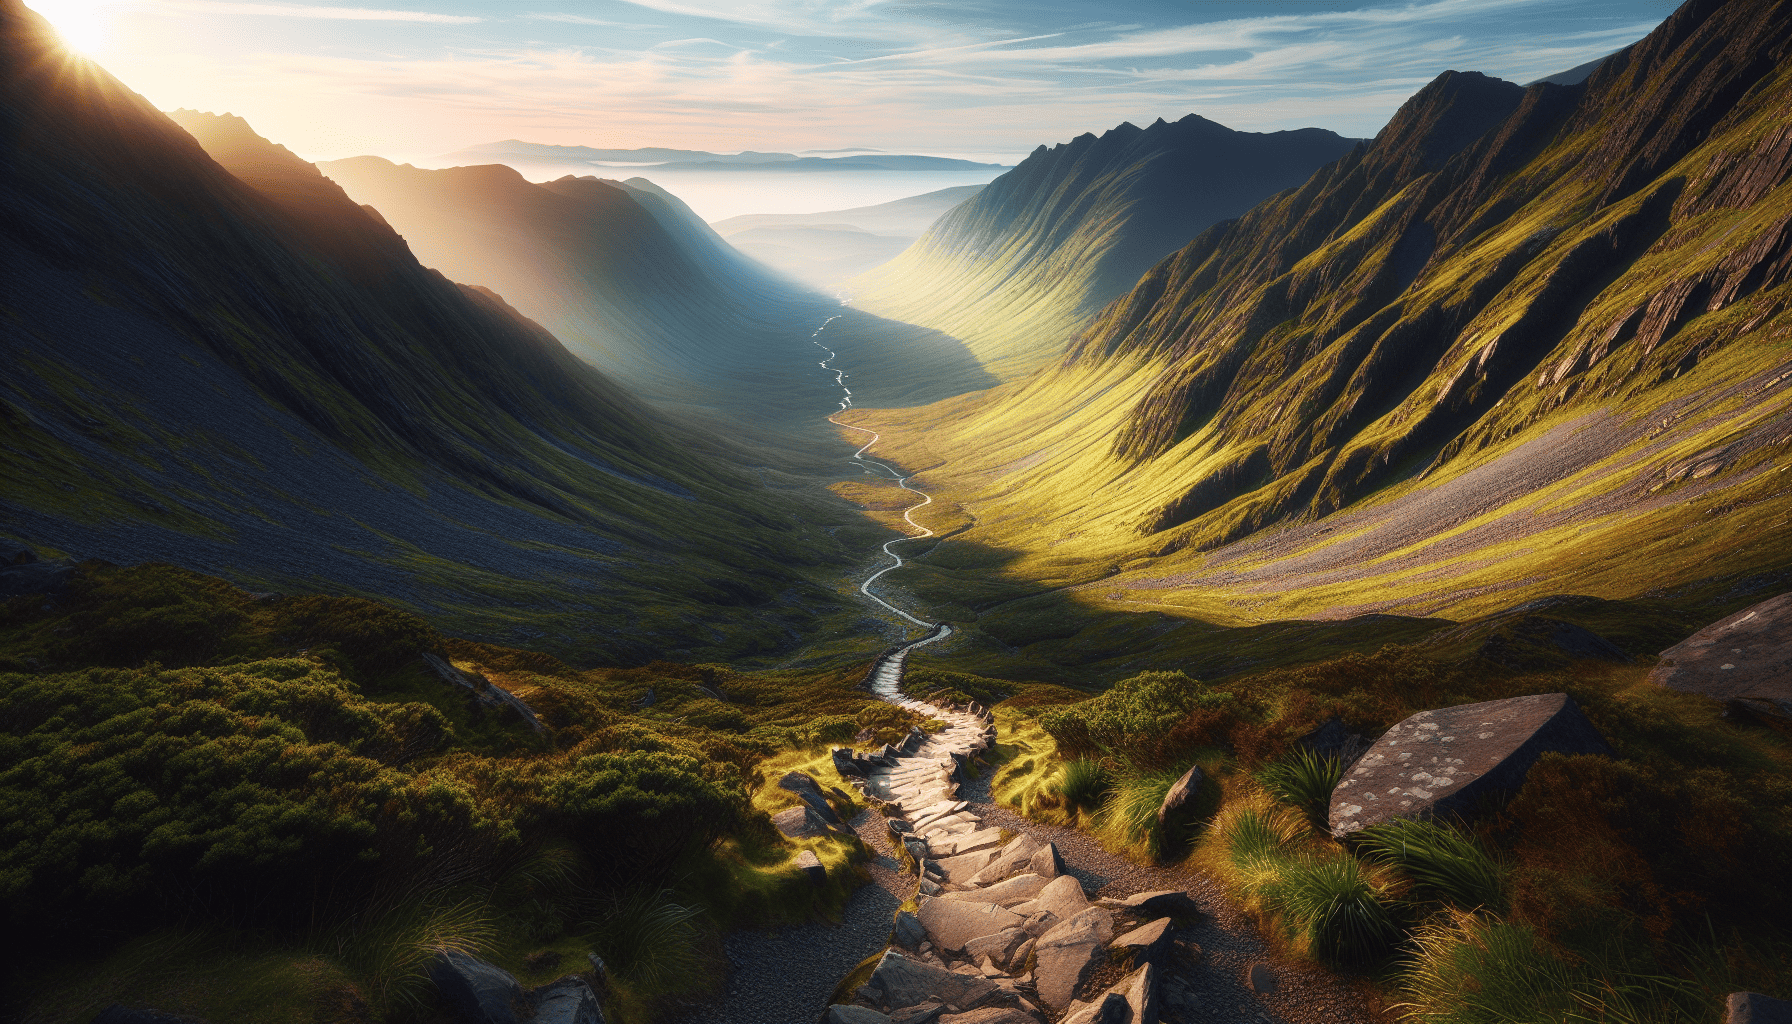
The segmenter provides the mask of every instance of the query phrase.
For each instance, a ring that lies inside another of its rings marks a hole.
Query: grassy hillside
[[[63,52],[42,22],[11,0],[0,11],[8,161],[0,169],[0,349],[0,467],[9,483],[0,504],[0,531],[50,551],[127,563],[159,558],[268,590],[336,591],[390,597],[465,635],[524,642],[590,663],[644,660],[669,649],[742,655],[786,649],[822,614],[859,614],[837,598],[836,579],[876,534],[856,536],[846,507],[819,492],[767,486],[758,453],[680,426],[627,394],[489,291],[461,287],[419,265],[397,234],[310,167],[239,125],[232,155],[248,181],[227,174],[189,135],[90,62]],[[832,408],[831,375],[813,369],[819,412]]]
[[[935,530],[957,530],[901,582],[939,614],[989,627],[989,644],[1019,645],[1051,637],[1068,658],[1099,645],[1079,630],[1115,611],[1151,611],[1223,625],[1383,613],[1464,618],[1553,593],[1658,599],[1729,609],[1788,586],[1792,435],[1792,146],[1784,118],[1792,77],[1780,55],[1792,37],[1792,6],[1758,0],[1686,5],[1650,37],[1606,62],[1584,85],[1519,87],[1477,75],[1448,72],[1409,101],[1372,144],[1319,171],[1309,182],[1201,235],[1108,307],[1055,367],[1026,381],[918,410],[856,413],[850,422],[884,431],[880,452],[922,472]]]
[[[896,260],[840,285],[856,306],[884,316],[936,328],[961,339],[991,373],[1008,380],[1058,358],[1066,341],[1108,302],[1131,287],[1145,271],[1209,225],[1241,213],[1278,190],[1297,185],[1322,164],[1349,151],[1354,142],[1316,128],[1266,134],[1237,132],[1192,114],[1173,124],[1159,121],[1144,130],[1125,123],[1098,138],[1090,133],[1049,149],[1041,145],[1025,161],[952,210]]]

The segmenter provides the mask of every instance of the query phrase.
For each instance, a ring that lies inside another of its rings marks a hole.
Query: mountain
[[[1697,593],[1732,602],[1792,580],[1792,487],[1784,471],[1792,456],[1792,128],[1783,114],[1792,97],[1792,5],[1766,0],[1695,0],[1579,84],[1520,86],[1471,73],[1446,72],[1411,98],[1372,143],[1319,170],[1309,181],[1199,235],[1109,305],[1046,373],[987,393],[904,413],[857,415],[885,435],[884,455],[930,471],[920,481],[967,528],[928,557],[938,576],[912,585],[975,615],[1044,588],[1083,608],[1167,609],[1221,623],[1388,612],[1463,617],[1562,592],[1613,598]],[[994,617],[1030,612],[1037,631],[1043,606],[1021,600]],[[989,582],[993,564],[1019,587]]]
[[[1017,167],[950,212],[899,258],[843,284],[856,308],[935,328],[962,339],[991,372],[1005,379],[1024,374],[1060,355],[1064,343],[1108,302],[1131,287],[1147,269],[1213,223],[1239,215],[1264,198],[1305,181],[1316,168],[1348,152],[1355,142],[1316,128],[1266,134],[1239,132],[1192,114],[1172,124],[1161,120],[1144,129],[1125,123],[1098,138],[1090,133],[1051,148],[1041,146]]]
[[[733,467],[742,451],[666,419],[580,360],[490,290],[461,286],[419,265],[398,235],[319,173],[234,118],[213,119],[211,141],[244,177],[220,167],[191,135],[86,59],[63,52],[47,24],[12,0],[0,0],[0,97],[7,155],[0,178],[0,459],[8,485],[0,499],[0,532],[51,553],[126,563],[154,560],[225,576],[256,589],[348,592],[394,599],[463,635],[517,639],[588,662],[644,660],[676,647],[733,654],[778,645],[836,600],[799,569],[843,554],[826,529],[848,518]]]
[[[803,156],[784,153],[743,152],[734,154],[659,148],[620,150],[527,143],[515,140],[470,147],[435,158],[440,163],[462,163],[476,161],[516,162],[535,166],[556,164],[587,171],[594,166],[636,166],[678,171],[727,170],[823,171],[856,170],[927,171],[971,171],[1001,169],[1004,165],[922,155],[871,153],[837,157]]]
[[[503,164],[426,170],[369,156],[318,165],[358,201],[372,205],[408,242],[421,261],[456,279],[490,286],[588,360],[648,399],[734,430],[747,421],[769,431],[796,426],[820,440],[814,424],[836,407],[833,375],[817,372],[813,331],[843,312],[836,303],[773,274],[731,247],[683,203],[643,178],[619,181],[567,176],[537,185]],[[922,328],[889,324],[857,312],[846,314],[864,332],[847,362],[865,373],[865,394],[899,405],[912,400],[905,381],[925,381],[921,396],[931,400],[991,383],[961,346]],[[846,324],[834,329],[846,345]],[[880,378],[886,390],[871,390]]]
[[[983,185],[957,186],[874,206],[806,214],[759,214],[738,216],[715,222],[713,227],[728,243],[754,259],[819,289],[881,265],[902,252],[942,214],[984,189]]]

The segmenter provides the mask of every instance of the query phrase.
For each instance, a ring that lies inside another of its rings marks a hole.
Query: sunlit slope
[[[0,473],[0,530],[45,550],[124,563],[159,559],[270,589],[347,591],[396,599],[463,634],[522,641],[584,660],[642,660],[675,648],[731,656],[785,645],[835,598],[803,576],[803,566],[856,557],[828,533],[830,507],[765,487],[723,443],[689,433],[634,399],[488,291],[464,288],[419,265],[396,234],[303,162],[241,128],[243,181],[226,172],[184,131],[88,61],[61,53],[44,23],[11,0],[0,0],[0,101],[7,112],[7,157],[0,172]]]
[[[894,454],[945,495],[938,516],[966,529],[928,558],[910,585],[944,611],[978,616],[1041,588],[1072,588],[1085,604],[1172,609],[1223,622],[1382,611],[1459,616],[1561,591],[1621,598],[1691,588],[1736,595],[1792,582],[1792,315],[1791,69],[1780,58],[1792,39],[1792,5],[1757,0],[1688,6],[1580,85],[1519,87],[1477,75],[1446,73],[1411,99],[1372,145],[1183,248],[1107,309],[1055,368],[1030,380],[910,413],[864,414],[857,421],[884,431]]]
[[[1159,121],[1144,130],[1125,123],[1098,138],[1090,133],[1048,149],[1043,146],[971,199],[955,207],[897,259],[841,285],[856,306],[884,316],[932,327],[962,339],[992,372],[1005,379],[1030,371],[1060,355],[1067,340],[1108,302],[1131,287],[1147,269],[1213,223],[1239,215],[1269,195],[1304,182],[1315,169],[1349,151],[1355,142],[1316,128],[1266,134],[1237,132],[1192,114],[1173,124]]]

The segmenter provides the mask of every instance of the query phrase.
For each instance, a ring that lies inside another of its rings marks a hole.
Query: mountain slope
[[[1023,374],[1060,355],[1064,343],[1110,300],[1130,288],[1147,269],[1213,223],[1240,214],[1276,191],[1298,185],[1321,165],[1348,152],[1355,142],[1318,129],[1262,134],[1237,132],[1192,114],[1175,123],[1159,121],[1144,130],[1125,123],[1098,138],[1089,133],[1048,150],[1044,145],[969,201],[957,206],[898,259],[843,284],[857,308],[934,328],[963,339],[987,368],[1004,379]]]
[[[961,503],[976,523],[935,555],[941,575],[923,586],[947,594],[952,564],[1000,562],[1011,582],[1074,588],[1076,600],[1100,606],[1170,608],[1224,622],[1379,611],[1467,615],[1560,591],[1619,597],[1700,587],[1733,595],[1787,580],[1792,554],[1783,537],[1792,503],[1792,348],[1792,133],[1783,114],[1792,98],[1792,3],[1697,0],[1577,85],[1519,87],[1475,74],[1446,73],[1411,99],[1374,141],[1236,220],[1209,229],[1111,304],[1047,374],[911,414],[865,415],[907,465],[945,467],[922,478]]]
[[[812,334],[822,323],[842,312],[836,303],[776,276],[732,248],[677,199],[643,179],[621,182],[569,177],[535,185],[501,164],[428,171],[364,156],[319,165],[359,201],[371,204],[407,239],[421,261],[459,280],[490,286],[578,353],[644,396],[734,430],[745,422],[763,430],[799,426],[805,431],[834,407],[831,375],[818,372]],[[898,374],[942,382],[925,393],[928,400],[988,384],[972,358],[922,329],[891,324],[856,366],[887,365],[891,372],[873,376],[893,385]],[[873,318],[854,313],[853,318],[871,331]],[[883,400],[903,400],[892,390]]]
[[[395,598],[468,635],[520,639],[585,660],[644,659],[674,646],[736,652],[786,641],[790,621],[807,621],[798,592],[825,608],[834,599],[791,569],[840,550],[819,524],[827,509],[765,488],[701,448],[709,444],[636,401],[490,292],[460,287],[417,264],[396,233],[304,163],[236,124],[237,162],[253,185],[226,173],[189,135],[89,62],[61,51],[47,25],[13,0],[0,0],[0,128],[8,158],[0,169],[0,348],[0,460],[9,484],[0,503],[0,529],[33,545],[120,562],[163,560],[266,588],[331,589]],[[781,593],[791,601],[779,615],[756,606]]]
[[[714,228],[729,244],[756,260],[812,286],[828,291],[835,283],[880,266],[900,254],[944,213],[983,190],[984,184],[953,187],[874,206],[806,214],[764,214],[736,216],[714,223]]]

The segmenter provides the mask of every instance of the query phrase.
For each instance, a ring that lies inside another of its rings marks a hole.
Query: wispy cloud
[[[631,23],[597,19],[579,15],[559,13],[528,13],[519,16],[524,19],[555,22],[589,26],[647,30],[663,27],[656,25]]]
[[[414,22],[447,24],[474,24],[486,20],[477,16],[446,14],[431,12],[326,6],[227,2],[223,0],[162,0],[161,7],[206,14],[228,14],[313,19],[359,21]]]

